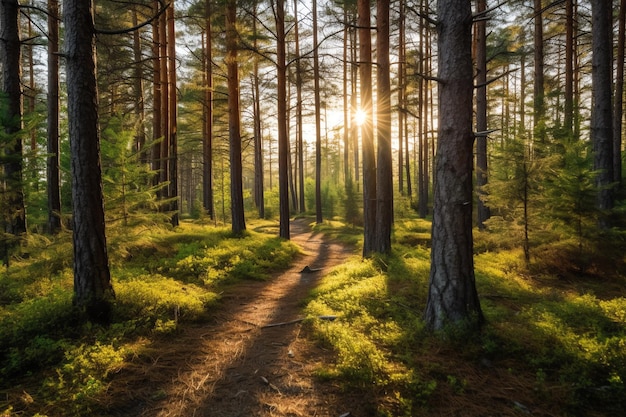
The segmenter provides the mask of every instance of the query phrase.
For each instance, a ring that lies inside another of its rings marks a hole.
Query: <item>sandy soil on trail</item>
[[[311,233],[306,220],[296,220],[291,225],[292,241],[300,245],[304,251],[291,268],[268,282],[243,282],[231,288],[223,295],[221,303],[212,316],[212,322],[187,328],[172,340],[157,341],[149,348],[149,352],[138,357],[113,380],[110,388],[111,402],[108,407],[112,416],[206,416],[217,417],[256,416],[339,416],[348,413],[352,416],[365,416],[371,414],[366,400],[342,391],[331,383],[321,383],[313,374],[321,362],[332,361],[333,355],[305,336],[306,330],[300,322],[268,327],[264,326],[287,322],[301,318],[303,301],[324,273],[350,256],[354,252],[337,243],[325,240],[323,236]],[[319,271],[311,273],[300,273],[306,265]]]

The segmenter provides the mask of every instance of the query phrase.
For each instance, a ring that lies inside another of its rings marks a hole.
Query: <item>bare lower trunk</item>
[[[471,28],[472,20],[470,0],[438,0],[439,27],[439,77],[441,81],[439,88],[439,124],[438,143],[435,172],[434,206],[433,213],[431,263],[429,291],[424,320],[431,329],[439,330],[449,323],[469,322],[475,324],[482,322],[482,314],[476,290],[473,261],[472,220],[472,167],[473,163],[472,110],[473,82],[471,50]]]

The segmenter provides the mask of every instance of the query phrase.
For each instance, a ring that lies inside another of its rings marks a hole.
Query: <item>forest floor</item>
[[[291,240],[299,245],[303,252],[289,269],[264,282],[247,281],[231,286],[222,294],[220,303],[211,314],[210,322],[187,326],[174,336],[153,342],[117,374],[111,382],[105,406],[111,416],[202,416],[221,417],[252,416],[371,416],[372,405],[358,393],[345,392],[337,383],[321,381],[314,374],[321,364],[332,363],[334,354],[320,346],[307,332],[307,328],[301,321],[304,303],[310,291],[329,269],[341,263],[354,253],[352,249],[310,231],[308,219],[291,222]],[[301,272],[307,265],[314,272]]]

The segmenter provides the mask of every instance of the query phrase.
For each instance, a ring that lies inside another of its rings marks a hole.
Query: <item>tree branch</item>
[[[97,34],[112,35],[125,34],[133,32],[151,23],[163,14],[172,3],[165,4],[163,0],[158,0],[159,4],[160,4],[161,8],[156,14],[147,20],[135,26],[129,28],[116,30],[95,29],[95,33]]]

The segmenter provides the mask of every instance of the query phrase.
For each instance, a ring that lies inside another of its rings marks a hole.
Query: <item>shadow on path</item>
[[[352,398],[330,383],[319,383],[313,374],[323,360],[332,360],[333,355],[309,340],[301,333],[303,329],[300,322],[270,327],[263,326],[293,321],[302,317],[303,302],[328,269],[341,263],[354,253],[351,249],[311,233],[306,219],[292,221],[292,241],[300,245],[304,252],[289,269],[267,282],[243,282],[228,289],[214,313],[210,323],[188,328],[174,340],[157,341],[149,349],[149,353],[134,360],[112,383],[117,394],[112,393],[110,416],[208,416],[214,417],[259,416],[337,416],[352,411],[352,416],[368,414],[354,412],[358,409],[364,410],[363,398]],[[316,272],[300,273],[306,265]]]

